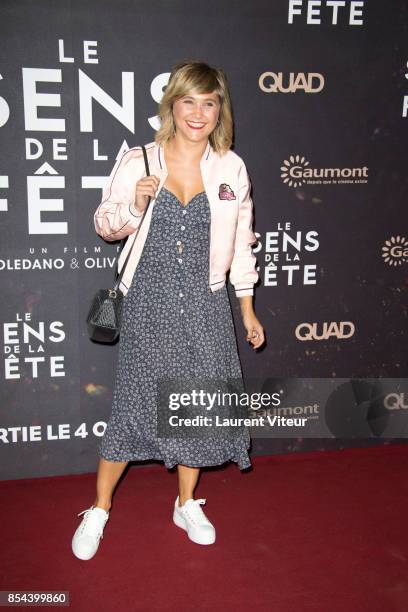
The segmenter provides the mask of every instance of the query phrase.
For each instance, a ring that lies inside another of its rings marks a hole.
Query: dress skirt
[[[98,445],[99,456],[110,461],[162,460],[168,469],[180,464],[195,467],[219,465],[232,460],[242,470],[251,466],[248,450],[251,445],[248,427],[241,427],[236,435],[192,438],[157,437],[158,383],[160,379],[195,377],[243,379],[227,286],[212,292],[209,288],[209,262],[210,208],[206,192],[198,193],[185,205],[170,191],[162,187],[154,205],[148,235],[128,292],[124,298],[118,356],[114,382],[112,411],[104,434]]]

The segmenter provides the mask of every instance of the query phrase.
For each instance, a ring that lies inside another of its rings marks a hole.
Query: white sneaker
[[[206,503],[206,499],[188,499],[183,506],[179,506],[179,497],[178,495],[174,506],[173,519],[174,523],[179,527],[187,531],[189,539],[196,543],[206,545],[215,543],[216,535],[215,528],[205,515],[200,506]]]
[[[101,508],[92,506],[91,507],[79,513],[78,516],[84,514],[83,520],[75,532],[72,541],[72,550],[75,556],[82,560],[89,560],[94,556],[98,549],[101,537],[103,539],[103,531],[110,514]]]

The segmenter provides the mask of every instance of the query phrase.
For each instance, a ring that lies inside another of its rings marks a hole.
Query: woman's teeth
[[[202,129],[200,128],[204,127],[205,123],[193,122],[191,122],[187,121],[187,125],[192,128],[195,129]]]

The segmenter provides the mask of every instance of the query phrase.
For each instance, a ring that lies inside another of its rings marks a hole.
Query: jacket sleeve
[[[131,160],[135,151],[127,151],[123,155],[115,164],[107,181],[103,189],[102,200],[94,214],[94,224],[96,232],[106,241],[113,241],[120,240],[135,232],[139,225],[143,214],[137,211],[134,207],[134,203],[136,180],[134,165]]]
[[[230,269],[230,281],[234,285],[236,296],[240,297],[254,294],[254,284],[258,281],[259,275],[256,269],[256,258],[250,245],[258,241],[252,229],[253,219],[253,203],[250,196],[251,184],[244,162],[240,168],[239,185],[239,207],[234,248],[234,253]]]

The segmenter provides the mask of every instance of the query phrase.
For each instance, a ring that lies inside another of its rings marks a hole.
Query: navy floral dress
[[[209,288],[209,260],[210,206],[205,192],[198,193],[184,206],[171,191],[162,186],[154,205],[148,235],[130,287],[124,299],[118,359],[115,377],[112,411],[104,435],[99,442],[99,455],[108,461],[138,461],[152,459],[163,460],[167,469],[179,464],[195,467],[219,465],[229,461],[236,462],[241,470],[251,466],[249,455],[250,435],[246,426],[235,436],[190,439],[157,437],[156,423],[157,411],[157,386],[159,378],[196,377],[223,377],[242,378],[242,374],[229,298],[226,286],[212,293]]]

